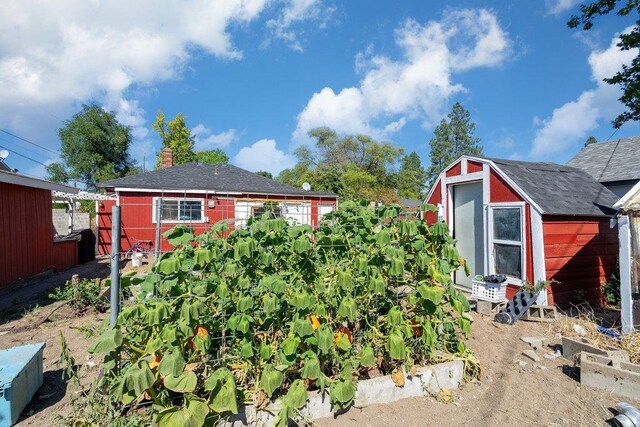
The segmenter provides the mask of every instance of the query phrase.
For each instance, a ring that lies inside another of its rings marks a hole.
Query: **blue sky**
[[[137,161],[150,167],[161,142],[150,126],[159,108],[170,118],[181,111],[196,135],[198,149],[222,148],[237,166],[276,173],[296,163],[292,154],[296,147],[309,141],[305,133],[314,127],[327,125],[343,133],[365,133],[417,152],[427,167],[433,129],[458,100],[470,111],[487,156],[563,163],[577,153],[590,134],[600,141],[640,134],[637,122],[614,132],[610,121],[622,111],[619,89],[600,82],[639,52],[620,53],[615,46],[616,35],[632,23],[632,19],[608,16],[598,20],[588,33],[567,28],[566,21],[579,4],[576,0],[431,2],[412,0],[221,0],[176,2],[159,7],[156,2],[94,1],[67,0],[47,3],[31,1],[4,2],[0,23],[0,128],[44,147],[50,152],[0,132],[0,146],[12,151],[6,162],[26,174],[44,176],[44,165],[57,160],[55,153],[60,148],[56,130],[85,103],[94,102],[117,113],[120,121],[131,126],[135,137],[131,151]]]

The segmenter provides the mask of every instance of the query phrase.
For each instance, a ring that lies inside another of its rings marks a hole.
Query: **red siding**
[[[73,241],[60,246],[54,245],[53,236],[51,191],[0,182],[0,286],[11,284],[21,279],[25,279],[40,273],[50,268],[61,270],[68,268],[75,264],[77,259],[77,243]]]
[[[491,170],[490,177],[490,202],[494,203],[507,202],[517,202],[524,201],[524,199],[518,195],[516,191],[509,186],[495,171]]]
[[[593,304],[598,305],[602,304],[602,297],[600,289],[601,283],[607,280],[616,267],[618,249],[617,228],[610,229],[608,218],[574,218],[543,216],[543,228],[546,272],[548,280],[554,279],[560,283],[550,284],[549,303],[559,305],[577,302],[583,297]]]
[[[448,177],[456,176],[461,175],[462,171],[461,164],[461,162],[459,162],[456,164],[448,170],[447,170],[445,175]]]
[[[215,194],[193,194],[175,193],[164,193],[163,197],[195,199],[206,199],[204,216],[209,218],[209,222],[187,224],[198,234],[208,231],[212,225],[222,220],[227,220],[235,218],[235,201],[285,201],[290,202],[303,201],[311,204],[311,222],[313,227],[317,227],[318,204],[336,204],[336,199],[317,199],[256,195],[247,195],[237,199]],[[153,214],[153,197],[158,197],[157,193],[128,193],[120,194],[119,201],[121,208],[121,251],[128,251],[136,241],[145,240],[155,241],[155,231],[156,225],[152,222]],[[110,253],[111,247],[111,210],[116,201],[105,201],[99,207],[97,221],[99,225],[99,253],[104,254]],[[162,223],[161,234],[174,227],[176,223]],[[171,250],[172,248],[166,240],[162,239],[161,251]],[[209,207],[209,202],[213,202],[213,207]],[[233,229],[233,221],[229,226]]]
[[[440,203],[442,203],[441,192],[441,181],[438,181],[431,196],[427,201],[427,203],[436,206]],[[433,224],[437,222],[437,212],[430,211],[425,214],[424,218],[428,224]]]
[[[472,161],[468,161],[467,164],[467,173],[471,173],[480,172],[483,170],[483,166],[481,163]]]

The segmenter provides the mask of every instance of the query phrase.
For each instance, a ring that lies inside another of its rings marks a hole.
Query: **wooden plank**
[[[578,221],[571,223],[565,222],[561,223],[555,222],[551,223],[547,222],[543,222],[543,232],[545,236],[561,234],[570,234],[595,235],[599,234],[601,230],[601,226],[599,223]]]
[[[582,235],[571,233],[566,233],[564,234],[544,234],[544,240],[545,246],[557,244],[573,244],[584,245],[588,243],[597,244],[604,244],[618,242],[614,235],[604,234],[590,235],[588,234]]]
[[[601,244],[591,244],[586,246],[582,246],[573,244],[564,244],[546,245],[544,249],[545,255],[548,259],[553,258],[572,257],[577,255],[581,256],[592,255],[617,255],[619,247],[617,243],[605,243]]]
[[[585,268],[601,265],[615,265],[617,256],[615,255],[604,255],[600,256],[596,255],[589,255],[583,256],[579,255],[571,257],[548,258],[546,261],[546,266],[548,271],[559,270],[566,268],[573,269]]]

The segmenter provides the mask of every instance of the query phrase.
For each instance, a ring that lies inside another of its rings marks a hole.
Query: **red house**
[[[110,253],[111,245],[111,208],[116,202],[121,208],[122,250],[127,252],[136,241],[147,240],[160,245],[160,251],[171,250],[167,241],[155,242],[156,228],[159,227],[162,233],[178,224],[188,224],[198,234],[209,230],[213,224],[226,219],[230,229],[246,224],[248,218],[266,213],[286,218],[292,223],[305,224],[316,227],[321,217],[337,207],[337,195],[331,193],[310,191],[295,188],[231,165],[213,165],[196,162],[170,167],[170,157],[163,162],[167,167],[153,171],[99,183],[109,193],[116,195],[116,201],[105,201],[98,204],[97,221],[99,229],[99,253]],[[157,219],[157,206],[160,202],[161,218]]]
[[[65,270],[77,264],[78,250],[76,240],[54,241],[54,232],[52,216],[52,191],[60,191],[73,194],[78,193],[78,189],[17,174],[10,171],[0,170],[0,294],[2,287],[30,277],[52,268],[56,270]]]
[[[439,211],[424,213],[426,221],[433,223],[440,219],[448,224],[461,256],[466,259],[472,275],[505,274],[508,278],[507,298],[512,296],[526,279],[535,284],[540,280],[555,281],[540,296],[539,303],[563,304],[584,299],[596,304],[601,304],[600,286],[615,269],[618,249],[617,230],[610,227],[610,218],[616,212],[611,208],[618,198],[583,170],[551,163],[541,163],[462,156],[446,168],[434,183],[425,201],[439,207]],[[472,278],[459,271],[454,274],[455,284],[470,288]]]

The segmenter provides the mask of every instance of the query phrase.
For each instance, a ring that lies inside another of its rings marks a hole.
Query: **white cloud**
[[[233,159],[233,164],[237,166],[253,172],[263,170],[276,175],[285,168],[289,168],[294,166],[296,162],[295,157],[288,154],[276,147],[276,141],[272,139],[263,139],[256,142],[252,146],[242,148]]]
[[[199,124],[192,129],[192,131],[195,137],[195,143],[194,145],[195,151],[209,150],[217,148],[224,148],[228,146],[237,139],[237,134],[235,129],[229,129],[217,134],[212,134],[211,130],[202,124]]]
[[[337,92],[327,87],[314,94],[298,117],[298,125],[292,137],[298,142],[306,140],[308,131],[317,126],[328,126],[342,133],[364,133],[377,137],[383,137],[399,130],[410,119],[421,119],[424,126],[431,126],[441,117],[446,103],[453,94],[465,91],[464,87],[451,81],[455,73],[474,68],[495,66],[503,62],[510,50],[511,43],[507,35],[501,28],[496,17],[491,11],[485,9],[475,10],[466,9],[462,10],[449,10],[441,21],[430,21],[423,25],[411,19],[407,20],[395,31],[395,41],[402,51],[402,57],[399,61],[380,55],[374,55],[371,47],[356,57],[356,69],[364,74],[358,86],[345,88]]]
[[[547,8],[548,13],[553,15],[557,15],[574,8],[574,7],[583,2],[582,0],[545,0],[545,4]]]
[[[274,38],[280,39],[287,43],[291,49],[302,52],[303,48],[299,38],[300,33],[304,32],[304,28],[298,28],[300,23],[304,21],[307,28],[314,22],[319,28],[324,28],[335,11],[335,7],[326,6],[324,0],[286,0],[279,17],[267,21],[267,27],[271,29]]]
[[[592,73],[592,79],[596,84],[595,88],[582,92],[576,100],[568,102],[554,110],[550,118],[540,121],[534,118],[534,124],[543,126],[536,133],[530,153],[531,157],[538,159],[562,152],[583,143],[590,132],[597,128],[602,120],[613,120],[624,108],[618,100],[621,94],[620,88],[601,81],[606,77],[610,77],[621,68],[622,64],[629,64],[638,53],[637,49],[626,51],[620,51],[616,45],[619,39],[615,36],[607,49],[600,51],[593,51],[588,58]]]

